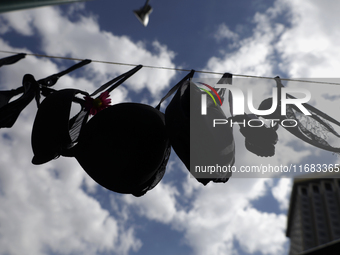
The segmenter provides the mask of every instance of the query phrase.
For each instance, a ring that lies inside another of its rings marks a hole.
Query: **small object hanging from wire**
[[[149,20],[149,16],[152,12],[153,10],[151,6],[149,4],[149,0],[147,0],[144,6],[138,10],[135,10],[133,11],[136,16],[141,23],[146,27],[148,24]]]
[[[235,144],[232,129],[227,125],[220,125],[216,128],[210,125],[214,119],[227,119],[220,106],[214,104],[218,97],[222,103],[224,99],[225,88],[216,91],[216,96],[207,97],[207,115],[201,115],[201,98],[202,93],[199,87],[195,83],[191,81],[195,71],[193,70],[171,89],[161,100],[155,109],[160,109],[161,103],[175,93],[171,101],[166,108],[165,113],[165,118],[166,128],[170,141],[172,147],[180,159],[197,180],[204,185],[207,185],[210,181],[224,183],[228,181],[231,176],[231,172],[208,174],[196,170],[197,166],[221,165],[229,167],[233,166],[235,161]],[[227,84],[231,83],[232,75],[226,72],[218,83],[223,84]],[[205,86],[210,86],[204,83]]]
[[[304,115],[302,111],[297,106],[293,104],[286,106],[286,115],[281,115],[281,100],[279,100],[279,104],[275,112],[269,115],[263,116],[263,118],[280,120],[280,125],[284,127],[289,132],[305,142],[319,148],[337,153],[340,153],[339,140],[340,136],[335,129],[340,127],[340,122],[327,115],[327,114],[308,104],[302,103],[303,106],[309,111],[311,115]],[[267,98],[259,105],[259,110],[265,110],[270,109],[273,99],[271,98]],[[275,80],[277,84],[278,92],[277,98],[281,99],[281,89],[284,87],[279,76],[276,76]],[[289,94],[286,94],[287,99],[297,99]],[[285,120],[287,125],[281,124]]]

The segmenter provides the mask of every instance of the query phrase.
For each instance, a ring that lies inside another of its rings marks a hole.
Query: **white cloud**
[[[235,41],[239,38],[238,34],[230,30],[226,24],[224,23],[222,23],[218,28],[218,29],[214,36],[218,42],[224,39],[229,39],[234,42]]]
[[[259,251],[265,254],[283,254],[283,245],[286,241],[284,234],[286,216],[282,215],[278,215],[259,212],[250,206],[250,201],[258,199],[266,193],[268,187],[266,184],[271,179],[231,179],[225,184],[217,184],[211,183],[204,187],[201,184],[197,185],[197,181],[189,177],[183,185],[191,192],[186,192],[187,196],[183,198],[183,194],[180,195],[174,188],[163,183],[159,184],[156,188],[141,199],[135,199],[128,196],[123,198],[131,207],[136,212],[150,220],[154,220],[164,224],[168,224],[173,228],[184,233],[186,243],[191,246],[196,254],[221,254],[230,253],[234,250],[236,252],[233,242],[235,238],[244,250],[253,253]],[[182,199],[187,199],[188,202],[184,208],[177,201],[179,195]]]
[[[233,241],[236,238],[244,249],[253,253],[257,251],[270,254],[281,254],[283,249],[279,248],[286,242],[282,229],[284,216],[271,215],[269,216],[250,207],[250,201],[258,198],[265,194],[267,180],[263,179],[231,179],[225,184],[211,184],[199,190],[191,210],[184,217],[180,218],[183,223],[188,221],[188,226],[182,227],[186,229],[186,235],[187,242],[191,244],[197,254],[225,254],[225,252],[234,250]],[[270,232],[262,230],[267,228],[275,222]],[[263,242],[259,242],[259,236],[269,245],[263,246]],[[253,225],[245,222],[251,221],[253,217],[257,219],[253,220]],[[270,238],[273,242],[269,246]],[[246,239],[247,232],[249,236]]]
[[[119,227],[117,220],[111,217],[108,211],[102,208],[99,202],[87,195],[82,189],[83,183],[87,177],[85,173],[74,159],[60,159],[41,166],[33,166],[30,162],[32,157],[29,141],[32,117],[30,113],[29,120],[21,117],[12,129],[6,130],[0,130],[2,134],[6,133],[12,139],[9,143],[1,136],[0,160],[1,166],[0,172],[1,188],[0,203],[1,201],[0,215],[1,228],[0,230],[0,254],[46,254],[46,248],[59,253],[92,254],[105,250],[114,250],[123,245],[125,251],[134,250],[140,248],[133,243],[139,242],[130,231]],[[120,240],[120,235],[126,235],[130,240]],[[28,109],[33,112],[32,105]]]
[[[249,37],[240,39],[237,48],[219,56],[210,57],[206,69],[213,71],[228,72],[239,74],[246,74],[259,76],[274,77],[277,70],[287,73],[290,78],[301,78],[336,76],[340,66],[338,53],[337,36],[339,32],[336,25],[338,19],[333,9],[339,4],[333,1],[330,7],[326,4],[315,1],[292,1],[278,0],[263,13],[256,13],[253,19],[255,26],[252,33]],[[248,165],[260,164],[285,165],[296,163],[309,159],[311,155],[316,156],[320,163],[324,161],[326,152],[316,148],[302,141],[281,127],[278,131],[279,140],[276,146],[276,156],[272,158],[260,158],[248,153],[241,147],[244,142],[236,134],[236,164],[242,164],[238,159],[242,158],[242,163]],[[312,92],[311,104],[331,116],[336,118],[338,109],[333,102],[322,97],[322,94],[334,95],[338,93],[337,86],[318,85],[314,86],[304,83],[290,82],[289,86],[302,87]],[[275,87],[275,82],[256,78],[256,88],[254,80],[248,79],[248,83],[242,84],[242,79],[234,78],[233,85],[241,88],[244,92],[252,88],[256,94],[254,106],[258,105],[261,101],[269,96],[268,92],[270,88]],[[299,148],[291,146],[295,143]],[[237,127],[234,132],[238,133]],[[284,86],[288,83],[284,81]],[[287,20],[282,19],[284,16]]]
[[[153,190],[142,197],[138,198],[126,195],[123,199],[127,204],[137,206],[139,210],[139,214],[146,217],[151,220],[155,220],[164,223],[168,223],[172,221],[174,216],[178,213],[176,209],[176,200],[175,196],[179,194],[175,187],[166,184],[160,183]]]
[[[335,11],[340,7],[339,2],[335,1],[326,2],[314,1],[298,1],[282,0],[289,8],[291,17],[290,21],[292,27],[285,30],[277,44],[277,48],[282,57],[283,61],[280,67],[292,77],[315,77],[319,78],[324,77],[338,77],[338,72],[340,64],[339,57],[339,46],[338,42],[339,32],[338,30],[339,22],[338,16]]]
[[[254,17],[254,22],[256,26],[251,37],[239,40],[237,44],[239,46],[232,52],[226,53],[221,56],[210,58],[207,64],[206,69],[218,72],[230,72],[238,74],[244,74],[261,76],[266,75],[271,75],[274,61],[270,56],[275,52],[272,44],[276,37],[281,34],[283,29],[282,25],[276,24],[272,24],[270,15],[257,13]],[[221,30],[229,34],[228,30],[222,25],[222,29],[218,30],[217,35],[219,38],[221,35]]]
[[[274,197],[279,203],[280,209],[282,210],[286,210],[288,209],[289,201],[290,196],[292,187],[292,180],[287,178],[282,178],[284,179],[280,179],[277,185],[272,189],[272,193]]]
[[[339,69],[339,61],[337,40],[338,34],[338,19],[335,13],[337,3],[333,2],[331,7],[327,7],[325,3],[314,1],[278,1],[264,13],[257,13],[253,20],[256,25],[251,36],[240,40],[237,49],[210,58],[205,68],[211,71],[274,77],[275,71],[280,70],[286,73],[292,78],[305,77],[319,77],[336,76]],[[198,186],[194,179],[188,178],[184,194],[191,198],[191,208],[186,210],[179,208],[171,223],[180,230],[184,231],[187,243],[193,248],[196,254],[225,254],[226,249],[229,253],[235,252],[232,240],[236,239],[244,250],[251,253],[259,251],[263,254],[284,254],[287,241],[285,236],[286,218],[285,214],[277,214],[260,212],[249,205],[251,200],[262,196],[267,192],[262,179],[231,179],[225,184],[210,184],[206,187]],[[278,129],[279,141],[276,147],[276,157],[270,158],[260,158],[249,152],[244,147],[244,139],[238,133],[238,128],[234,128],[236,143],[236,165],[255,165],[263,163],[274,165],[284,165],[295,164],[310,160],[312,156],[320,160],[324,159],[325,152],[306,144],[282,128]],[[283,179],[270,191],[278,202],[281,210],[287,209],[291,183],[291,179]],[[215,37],[219,38],[234,37],[230,30],[222,24]],[[286,26],[287,20],[277,23],[282,14],[291,21],[291,26]],[[319,86],[315,93],[313,104],[319,102],[318,95],[321,90]],[[259,90],[259,98],[265,99],[266,90]],[[299,144],[299,150],[293,147],[292,144]],[[333,107],[325,110],[337,111]],[[176,204],[168,207],[174,208]],[[224,48],[221,52],[228,50]],[[334,21],[329,25],[330,20]]]
[[[30,12],[23,11],[25,12],[11,12],[2,14],[2,22],[6,24],[8,28],[7,32],[9,29],[14,30],[22,35],[26,36],[30,36],[34,33],[33,29],[31,25],[33,18],[29,13]]]
[[[235,221],[235,232],[237,239],[240,244],[247,252],[252,253],[259,251],[263,254],[284,254],[284,248],[283,244],[287,241],[284,233],[286,225],[286,216],[282,214],[278,215],[273,213],[266,213],[260,212],[252,208],[248,208],[238,212]]]
[[[172,61],[174,59],[175,53],[167,49],[167,47],[156,40],[152,42],[153,52],[148,51],[143,42],[134,42],[127,36],[116,36],[110,32],[101,30],[95,17],[90,15],[85,17],[80,15],[76,21],[72,21],[63,13],[58,8],[46,7],[15,13],[5,14],[4,17],[9,25],[18,32],[26,35],[32,35],[32,30],[41,37],[42,45],[42,49],[50,55],[63,56],[68,56],[76,58],[89,59],[122,63],[135,64],[142,64],[151,66],[170,67],[175,67]],[[174,77],[175,73],[171,71],[143,68],[126,82],[129,88],[136,91],[146,88],[150,91],[152,96],[159,97],[162,90],[169,86],[169,81]],[[94,63],[89,68],[91,75],[96,75],[98,86],[103,83],[132,68],[124,66]]]
[[[28,107],[23,110],[14,126],[9,129],[4,128],[0,130],[0,139],[1,143],[0,154],[0,201],[1,205],[0,210],[0,254],[28,254],[41,255],[46,254],[50,251],[63,254],[97,254],[104,251],[109,251],[115,254],[129,254],[130,250],[137,251],[141,246],[141,242],[135,235],[133,227],[125,228],[124,219],[113,218],[107,210],[103,208],[100,203],[86,193],[83,188],[90,192],[95,192],[98,186],[84,171],[74,159],[61,158],[40,166],[34,166],[31,162],[33,155],[30,141],[32,127],[36,111],[36,105],[33,101]],[[23,74],[32,73],[38,79],[60,71],[56,64],[45,58],[40,59],[28,55],[26,58],[13,65],[5,66],[0,69],[1,77],[1,88],[7,90],[16,88],[21,86]],[[93,82],[72,76],[61,77],[55,87],[59,89],[69,87],[87,88],[92,91],[94,90]],[[16,51],[21,49],[12,48],[0,39],[1,48]],[[122,101],[127,93],[125,92],[115,100]]]
[[[98,192],[98,186],[84,171],[74,159],[61,158],[40,166],[31,165],[32,153],[30,142],[31,130],[37,109],[34,101],[22,112],[12,129],[0,129],[1,148],[0,159],[1,166],[0,173],[1,190],[0,199],[2,205],[0,209],[0,254],[48,254],[48,251],[65,254],[96,254],[106,251],[116,254],[128,254],[141,248],[142,243],[136,236],[134,226],[124,227],[128,217],[121,215],[115,218],[94,199],[85,192],[94,193]],[[80,16],[77,21],[72,21],[57,8],[48,7],[4,14],[1,21],[7,28],[0,31],[4,33],[13,30],[24,36],[39,35],[42,43],[42,50],[51,55],[70,56],[78,58],[89,58],[101,60],[173,67],[174,53],[157,41],[152,42],[153,52],[148,51],[143,43],[133,41],[126,36],[116,36],[109,32],[101,31],[95,18]],[[71,62],[26,56],[27,57],[14,65],[1,67],[1,90],[21,87],[24,74],[31,73],[37,80],[64,70],[75,63]],[[92,63],[61,78],[55,86],[56,89],[71,88],[78,88],[91,93],[99,86],[118,75],[133,68],[97,63]],[[159,97],[161,90],[168,86],[174,72],[155,71],[144,68],[127,82],[129,88],[137,91],[144,88],[148,89],[153,97]],[[112,93],[112,104],[128,100],[128,91],[126,87],[121,86]],[[0,38],[1,50],[25,52],[30,53],[29,49],[14,48]],[[70,11],[69,15],[84,7],[80,5]]]
[[[46,254],[45,247],[60,253],[93,254],[106,250],[124,254],[140,249],[142,243],[138,238],[133,227],[125,228],[123,223],[129,219],[129,210],[133,210],[148,219],[166,224],[184,235],[186,243],[191,246],[196,254],[224,254],[228,251],[237,254],[233,241],[237,240],[243,250],[252,253],[259,252],[263,254],[284,254],[286,217],[282,214],[265,213],[251,207],[251,201],[260,198],[271,191],[283,211],[288,207],[289,179],[283,179],[270,191],[266,179],[240,179],[232,178],[225,184],[210,184],[205,187],[189,176],[183,184],[185,194],[180,194],[174,186],[163,182],[143,197],[121,196],[125,206],[120,218],[114,218],[81,188],[84,184],[91,192],[95,192],[97,185],[91,181],[77,163],[71,159],[60,159],[39,167],[31,165],[30,131],[36,109],[32,103],[22,114],[13,128],[0,130],[1,135],[8,134],[12,140],[1,137],[0,160],[1,201],[0,216],[1,227],[0,252],[14,254]],[[233,52],[210,58],[206,69],[218,72],[229,72],[243,74],[273,76],[275,68],[279,68],[291,77],[335,76],[338,69],[337,23],[336,2],[329,4],[313,1],[301,1],[279,0],[267,12],[256,14],[253,20],[256,24],[252,36],[240,40]],[[82,16],[73,22],[57,8],[41,8],[3,16],[6,27],[1,33],[13,29],[26,37],[36,33],[41,37],[43,50],[49,54],[101,60],[173,67],[174,53],[158,41],[152,42],[153,52],[148,51],[142,42],[134,42],[126,36],[117,36],[109,32],[101,30],[95,18]],[[244,140],[235,127],[237,164],[259,164],[266,161],[274,165],[300,162],[317,151],[307,146],[297,152],[289,144],[297,139],[280,127],[279,134],[279,143],[276,148],[277,158],[260,158],[248,152],[244,146]],[[23,74],[32,73],[39,79],[61,70],[60,62],[28,57],[15,65],[6,67],[6,72],[1,72],[1,87],[8,89],[20,86]],[[90,92],[103,83],[130,68],[96,63],[92,63],[78,72],[85,78],[77,78],[73,75],[65,77],[57,84],[57,88],[76,87]],[[168,86],[174,73],[144,68],[127,82],[129,89],[148,88],[154,97],[159,97],[159,92]],[[290,15],[291,27],[273,22],[277,16],[285,12]],[[123,87],[114,92],[116,102],[128,99],[128,91]],[[223,25],[217,36],[234,39],[238,36]],[[180,205],[179,196],[188,202],[185,208]],[[0,39],[1,49],[12,48]],[[283,59],[279,65],[275,59],[275,52]]]

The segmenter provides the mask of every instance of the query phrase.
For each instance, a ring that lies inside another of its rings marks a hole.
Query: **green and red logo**
[[[219,95],[215,89],[211,86],[207,84],[201,82],[197,82],[205,86],[211,90],[217,97],[220,103],[220,106],[222,106],[222,101]],[[200,88],[200,89],[204,91],[211,97],[215,104],[216,105],[217,105],[216,101],[213,95],[207,90],[203,88],[198,87]]]

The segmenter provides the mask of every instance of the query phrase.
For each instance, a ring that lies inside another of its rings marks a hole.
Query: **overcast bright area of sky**
[[[12,129],[0,129],[0,254],[26,254],[30,255],[61,254],[194,254],[198,255],[251,254],[288,254],[289,241],[285,236],[288,205],[292,179],[232,178],[225,184],[210,184],[205,187],[189,176],[188,172],[173,152],[164,178],[159,185],[141,198],[113,193],[102,188],[87,175],[74,158],[59,158],[41,166],[32,165],[31,132],[37,105],[33,101],[21,114]],[[339,17],[340,2],[335,0],[324,1],[308,0],[243,1],[245,16],[238,13],[242,4],[231,3],[226,6],[225,1],[185,1],[181,4],[150,2],[154,9],[147,28],[140,25],[131,11],[142,6],[144,1],[127,1],[121,4],[103,0],[95,0],[86,3],[33,9],[0,14],[0,50],[62,56],[128,63],[274,77],[278,75],[291,78],[337,78],[340,66]],[[320,150],[302,142],[281,128],[275,158],[261,158],[247,151],[238,128],[234,128],[236,151],[236,166],[263,164],[282,165],[326,162],[338,164],[338,158],[330,152]],[[163,95],[187,73],[144,68],[111,94],[113,104],[129,101],[140,102],[155,106]],[[6,90],[20,87],[24,74],[29,73],[40,79],[67,68],[75,62],[29,56],[15,64],[0,68],[0,89]],[[76,88],[89,92],[130,68],[125,66],[92,63],[60,79],[55,89]],[[337,119],[339,112],[337,102],[339,91],[336,86],[306,85],[312,92],[314,105]],[[269,91],[257,91],[259,100],[268,97]],[[197,75],[198,77],[219,78],[215,75]],[[225,17],[220,18],[220,10],[225,10]],[[1,53],[0,59],[9,55]]]

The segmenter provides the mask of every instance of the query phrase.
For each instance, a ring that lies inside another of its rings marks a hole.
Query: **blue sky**
[[[173,151],[164,177],[160,184],[141,198],[113,193],[96,184],[84,171],[74,158],[60,158],[39,166],[30,164],[33,155],[30,140],[31,130],[37,108],[32,102],[22,113],[12,129],[0,129],[0,254],[33,254],[37,255],[72,254],[186,254],[237,255],[288,254],[289,241],[285,236],[287,211],[292,180],[288,178],[232,178],[225,184],[210,184],[204,187],[189,175],[184,166]],[[133,0],[122,1],[94,0],[84,3],[40,8],[0,14],[0,50],[33,53],[127,63],[273,77],[278,76],[292,78],[337,78],[340,65],[339,33],[338,2],[278,0],[274,1],[250,0],[227,2],[221,0],[207,1],[149,1],[154,9],[147,27],[143,27],[135,17],[132,11],[141,7],[145,2]],[[243,136],[234,128],[236,150],[236,165],[280,164],[337,163],[339,159],[330,152],[320,150],[302,142],[281,128],[274,158],[259,158],[245,149]],[[156,105],[162,96],[187,73],[164,70],[143,68],[111,94],[113,104],[130,101]],[[28,56],[14,65],[0,68],[0,88],[4,90],[20,87],[23,75],[30,72],[38,80],[73,65],[73,61]],[[90,92],[112,78],[130,69],[126,66],[92,63],[60,79],[55,89],[77,88]],[[339,93],[335,87],[307,84],[313,95],[312,103],[336,118],[339,110],[331,97]],[[260,103],[269,93],[265,90],[258,90]],[[221,78],[217,75],[196,74],[202,78]],[[0,52],[1,58],[9,55]]]

